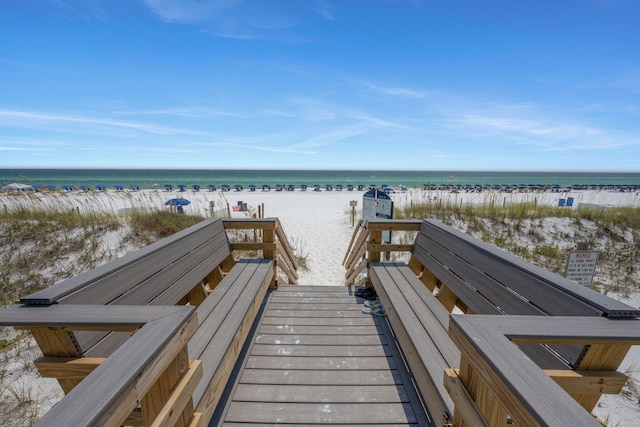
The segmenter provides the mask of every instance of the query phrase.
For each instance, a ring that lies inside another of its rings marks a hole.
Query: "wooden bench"
[[[389,320],[417,381],[418,386],[437,425],[448,425],[454,418],[454,411],[459,409],[450,395],[457,379],[443,380],[444,373],[456,376],[469,366],[461,366],[460,342],[451,339],[450,313],[455,312],[468,315],[511,316],[528,316],[534,324],[536,316],[571,316],[577,318],[632,318],[640,316],[640,311],[532,265],[434,220],[424,220],[421,225],[411,252],[412,256],[408,264],[372,261],[369,266],[369,277],[387,312]],[[584,340],[578,343],[569,339],[546,341],[531,339],[518,342],[518,350],[553,378],[568,378],[564,371],[616,371],[629,346],[617,346],[614,355],[602,353],[612,350]],[[601,393],[590,390],[581,394],[580,388],[572,387],[572,396],[589,412],[596,405]],[[597,379],[616,383],[609,391],[619,392],[625,381],[615,374],[605,374]],[[491,418],[480,414],[476,408],[465,412],[474,412],[475,421]],[[499,411],[494,418],[506,422],[507,415]],[[614,331],[616,323],[607,323]],[[374,242],[373,248],[379,249],[381,245]],[[483,409],[491,411],[488,403]],[[629,336],[630,343],[636,338]],[[461,378],[469,372],[463,371]],[[477,394],[486,392],[478,389]]]
[[[188,359],[201,360],[202,379],[193,388],[193,401],[199,425],[208,423],[269,287],[275,280],[275,260],[270,258],[244,259],[235,262],[222,219],[210,219],[123,257],[21,299],[22,305],[0,313],[0,324],[15,326],[16,312],[35,313],[33,307],[43,307],[39,314],[55,308],[58,318],[64,325],[64,308],[69,306],[69,314],[79,306],[104,306],[114,308],[114,313],[119,313],[124,306],[130,306],[133,314],[144,306],[168,306],[188,304],[196,308],[197,326],[183,351],[181,364],[188,352]],[[47,323],[21,324],[17,326],[31,330],[44,355],[36,364],[43,375],[57,377],[65,393],[71,393],[82,379],[131,340],[131,328],[110,328],[104,325],[98,328],[52,327],[48,316]],[[145,410],[144,405],[167,395],[180,379],[175,373],[162,379],[159,392],[151,388],[147,401],[141,400],[143,418],[135,421],[135,414],[127,420],[134,425],[149,425],[156,414]],[[84,371],[79,376],[77,359],[84,361]],[[178,425],[189,425],[189,421],[182,420]],[[86,361],[92,361],[88,369]]]

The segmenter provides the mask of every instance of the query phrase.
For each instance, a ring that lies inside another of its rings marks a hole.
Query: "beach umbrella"
[[[37,192],[44,187],[41,186],[43,185],[35,184],[32,187],[32,189],[36,192]]]
[[[289,191],[293,191],[295,190],[295,186],[294,184],[290,184],[287,186],[287,190]]]
[[[174,198],[165,202],[165,205],[170,206],[168,205],[175,206],[185,206],[190,204],[191,203],[189,200],[181,198]]]
[[[276,191],[282,191],[284,187],[282,184],[276,184]]]
[[[256,187],[257,189],[256,185],[252,184],[251,183],[248,187],[251,192],[256,191]]]
[[[225,184],[221,185],[221,187],[222,191],[227,192],[225,191],[230,191],[230,186],[226,184]]]
[[[270,185],[266,184],[263,184],[262,189],[262,191],[270,191],[271,188]]]
[[[212,184],[210,184],[207,186],[209,189],[209,191],[216,191],[217,189],[216,185]]]
[[[337,191],[341,191],[343,190],[343,186],[341,184],[337,184],[335,187],[335,188]]]
[[[120,184],[117,184],[113,186],[115,190],[122,191],[124,188],[124,186]]]
[[[171,184],[165,184],[164,186],[167,191],[172,191],[173,187],[173,185]]]
[[[63,185],[61,188],[66,191],[68,192],[73,190],[73,187],[70,185]]]
[[[350,184],[347,185],[347,190],[349,191],[353,191],[354,187],[354,185]]]
[[[178,184],[177,187],[178,187],[180,192],[184,192],[187,186],[188,185],[182,184]]]
[[[84,191],[87,191],[91,188],[87,185],[81,185],[79,188]]]
[[[313,191],[321,191],[321,186],[318,184],[314,184],[313,187]]]
[[[140,190],[140,189],[139,185],[134,183],[135,184],[132,184],[128,187],[132,190]]]
[[[101,191],[105,191],[106,189],[107,188],[103,185],[97,185],[95,188],[96,190]]]
[[[331,184],[326,184],[325,187],[327,191],[332,191],[333,188]]]
[[[193,185],[192,186],[193,190],[196,191],[200,191],[200,187],[201,189],[200,185],[196,184],[195,184]]]
[[[236,191],[241,191],[243,190],[243,186],[238,184],[237,183],[234,187]]]
[[[306,191],[308,187],[308,185],[306,184],[301,184],[300,187],[301,191]]]
[[[363,184],[359,184],[358,187],[358,191],[363,191],[365,189],[365,185]]]
[[[55,190],[58,188],[54,185],[47,185],[46,188],[53,191],[54,190]]]

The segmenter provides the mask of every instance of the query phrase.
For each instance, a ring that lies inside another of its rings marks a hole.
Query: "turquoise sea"
[[[297,187],[302,184],[337,185],[382,185],[416,187],[421,188],[425,185],[556,185],[568,187],[575,185],[593,185],[640,186],[640,173],[616,172],[515,172],[441,171],[384,171],[348,170],[206,170],[134,169],[0,169],[0,185],[5,185],[15,182],[31,185],[37,184],[61,186],[68,185],[76,187],[103,185],[110,189],[115,185],[122,185],[126,188],[134,184],[142,188],[151,188],[162,187],[166,184],[177,185],[183,184],[189,187],[195,184],[205,187],[212,184],[219,188],[222,184],[247,186],[253,184],[259,187],[265,184],[272,186],[279,184],[293,184]]]

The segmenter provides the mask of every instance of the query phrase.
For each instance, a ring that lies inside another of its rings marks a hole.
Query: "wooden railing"
[[[2,310],[1,319],[9,319],[16,329],[30,329],[36,338],[53,334],[64,337],[67,330],[135,332],[136,333],[109,357],[104,359],[69,357],[67,363],[61,366],[61,358],[42,358],[35,362],[40,369],[58,370],[50,373],[65,380],[77,380],[86,377],[37,422],[37,426],[68,426],[170,425],[199,426],[203,424],[199,414],[194,412],[191,398],[193,390],[202,375],[202,368],[199,361],[190,361],[186,344],[199,326],[194,307],[170,306],[53,305],[48,307],[33,306],[28,308],[17,306]],[[51,346],[56,340],[48,340]],[[39,340],[39,345],[44,345],[43,340]]]
[[[289,284],[297,284],[298,278],[297,270],[299,267],[299,263],[278,219],[276,218],[266,218],[262,219],[227,219],[223,220],[225,230],[252,230],[248,235],[241,236],[235,236],[231,233],[227,233],[231,244],[234,251],[255,251],[261,253],[260,257],[265,258],[273,258],[276,262],[276,267],[282,274],[276,275],[276,282],[282,276],[286,277]]]
[[[367,222],[359,221],[355,229],[343,260],[343,265],[346,269],[345,278],[345,285],[353,285],[360,274],[368,267],[368,263],[372,261],[380,261],[382,252],[388,254],[397,252],[406,253],[412,250],[413,244],[405,244],[383,243],[382,238],[384,230],[394,232],[400,231],[405,232],[417,232],[420,228],[421,220],[368,220]]]
[[[441,378],[455,407],[452,418],[439,425],[454,426],[505,426],[509,424],[524,426],[596,426],[602,424],[591,413],[601,394],[618,394],[627,380],[626,376],[616,371],[632,345],[640,345],[640,320],[631,315],[627,318],[539,316],[451,314],[448,326],[448,337],[460,351],[459,365],[443,370]],[[383,231],[397,231],[414,232],[420,230],[421,221],[370,220],[358,223],[344,258],[346,284],[370,283],[369,275],[371,262],[380,261],[384,253],[406,253],[412,251],[413,244],[382,243]],[[587,345],[588,351],[576,369],[552,370],[539,368],[516,344],[571,345]],[[407,265],[429,291],[434,291],[434,284],[441,284],[440,279],[422,265],[414,256],[409,256]],[[448,264],[442,268],[447,271],[456,267]],[[437,300],[444,305],[444,297]]]

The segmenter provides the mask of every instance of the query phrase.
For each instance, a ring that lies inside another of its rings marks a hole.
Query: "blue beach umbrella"
[[[306,184],[301,184],[300,187],[301,191],[306,191],[308,187],[308,185]]]
[[[165,205],[170,206],[168,205],[175,206],[185,206],[190,204],[190,201],[186,199],[180,198],[174,198],[165,202]]]
[[[182,184],[178,184],[177,187],[178,187],[180,192],[184,192],[187,186],[188,185]]]
[[[53,191],[57,189],[58,188],[54,185],[47,185],[46,188]]]
[[[216,191],[217,189],[216,185],[212,184],[210,184],[207,186],[209,189],[209,191]]]
[[[266,184],[263,184],[262,189],[262,191],[270,191],[271,189],[270,185]]]
[[[73,187],[70,185],[63,185],[61,188],[66,191],[68,192],[73,190]]]
[[[103,185],[97,185],[95,188],[96,190],[101,191],[105,191],[106,189],[107,188]]]
[[[243,190],[243,186],[238,184],[237,183],[234,187],[236,191],[241,191]]]
[[[226,184],[222,184],[224,185],[221,185],[221,190],[225,192],[228,191],[230,191],[230,186]]]
[[[173,185],[171,184],[165,184],[164,186],[167,191],[172,191],[173,189]]]
[[[200,187],[201,189],[200,185],[196,184],[195,184],[193,185],[192,186],[193,190],[196,191],[200,191]]]
[[[255,184],[252,184],[248,185],[249,190],[252,192],[256,191],[256,187],[257,188]]]
[[[81,185],[79,188],[84,191],[87,191],[91,188],[87,185]]]
[[[32,187],[33,191],[38,192],[39,192],[39,190],[43,188],[42,185],[36,184],[35,183]]]
[[[122,191],[124,188],[124,186],[120,184],[117,184],[112,187],[118,191]]]
[[[135,184],[132,184],[128,187],[132,190],[140,190],[140,189],[139,185],[134,183]]]

